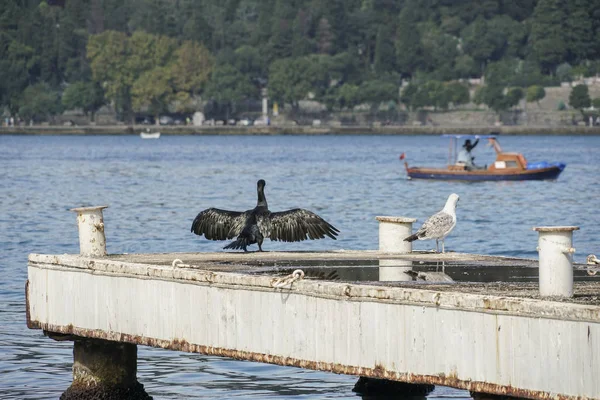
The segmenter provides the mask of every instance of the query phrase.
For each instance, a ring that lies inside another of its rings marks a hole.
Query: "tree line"
[[[593,76],[600,71],[600,0],[340,0],[2,0],[0,10],[0,104],[9,114],[40,121],[67,109],[80,108],[91,116],[104,104],[111,104],[124,121],[141,112],[156,115],[168,111],[191,112],[200,108],[198,98],[218,106],[211,108],[227,114],[235,113],[239,104],[250,99],[258,100],[266,88],[269,98],[297,110],[300,101],[309,98],[323,103],[330,110],[350,110],[358,104],[370,104],[374,110],[382,103],[403,103],[412,110],[427,107],[443,110],[472,100],[498,111],[513,107],[521,98],[536,102],[544,96],[543,88],[581,76]],[[485,83],[471,100],[465,80],[482,77]]]

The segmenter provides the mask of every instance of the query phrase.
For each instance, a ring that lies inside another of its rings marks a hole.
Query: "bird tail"
[[[242,237],[243,238],[239,238],[231,243],[224,247],[224,249],[232,249],[236,250],[237,249],[241,249],[245,251],[246,253],[247,249],[247,246],[250,244],[247,239]]]
[[[418,235],[416,233],[404,239],[404,241],[411,242],[412,242],[418,239]]]

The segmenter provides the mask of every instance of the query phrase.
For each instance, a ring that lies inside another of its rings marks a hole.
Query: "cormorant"
[[[429,217],[423,224],[417,232],[404,239],[404,241],[413,242],[411,241],[419,240],[436,239],[436,251],[439,252],[439,240],[442,240],[442,253],[445,253],[444,242],[445,237],[452,231],[456,224],[456,206],[459,199],[458,195],[453,193],[449,196],[443,209],[439,212]]]
[[[275,240],[288,242],[319,239],[327,236],[335,240],[339,230],[311,211],[299,208],[278,212],[269,211],[264,191],[265,181],[261,179],[257,182],[257,190],[258,198],[256,207],[245,212],[224,210],[215,208],[209,208],[199,213],[194,220],[190,231],[198,235],[203,235],[210,240],[223,240],[236,238],[237,239],[223,248],[225,249],[242,249],[247,252],[247,246],[256,243],[262,252],[263,239],[268,238]]]

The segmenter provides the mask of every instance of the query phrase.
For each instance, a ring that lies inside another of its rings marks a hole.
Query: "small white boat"
[[[142,132],[141,131],[140,136],[142,139],[156,139],[160,138],[161,133],[159,132]]]

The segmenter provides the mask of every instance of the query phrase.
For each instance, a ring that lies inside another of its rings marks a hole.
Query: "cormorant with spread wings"
[[[319,239],[329,237],[335,240],[339,230],[311,211],[299,208],[278,212],[269,211],[264,191],[265,181],[261,179],[257,183],[258,200],[255,208],[244,212],[223,210],[215,208],[209,208],[199,213],[194,220],[190,231],[198,235],[203,235],[210,240],[224,240],[236,238],[237,239],[223,249],[242,249],[247,252],[247,246],[256,243],[262,252],[263,239],[268,238],[275,240],[288,242]]]

